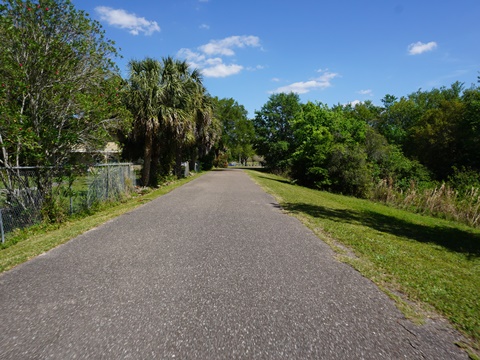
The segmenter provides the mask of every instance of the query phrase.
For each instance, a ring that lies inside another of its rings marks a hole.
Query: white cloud
[[[371,89],[364,89],[366,90],[362,90],[358,91],[359,94],[364,95],[373,96],[373,93]]]
[[[277,78],[275,77],[270,80],[273,82],[280,82],[280,78]]]
[[[202,24],[198,27],[201,29],[205,29],[206,30],[210,29],[210,26],[207,24]]]
[[[207,64],[207,60],[205,56],[199,53],[197,53],[187,48],[182,48],[177,52],[177,56],[184,59],[188,62],[191,67],[199,69],[203,67]]]
[[[350,102],[346,105],[352,105],[350,106],[354,107],[359,104],[362,104],[362,101],[358,100],[355,100]]]
[[[234,55],[234,48],[255,47],[260,47],[260,39],[255,36],[234,36],[219,40],[213,40],[206,44],[199,47],[197,52],[187,48],[180,49],[177,54],[178,57],[183,58],[193,67],[200,69],[205,77],[226,77],[240,73],[245,67],[236,63],[226,64],[221,56],[228,57]],[[261,65],[245,68],[250,71],[260,70],[265,67]]]
[[[129,13],[122,9],[115,9],[108,7],[103,6],[99,6],[94,9],[100,15],[100,19],[115,27],[124,29],[128,29],[131,34],[136,35],[140,33],[144,33],[146,35],[151,35],[155,32],[160,30],[159,25],[154,21],[148,21],[143,17],[139,17],[133,13]]]
[[[335,77],[339,76],[339,74],[326,71],[320,77],[307,81],[296,82],[289,85],[283,86],[276,89],[277,90],[270,91],[270,93],[287,93],[294,92],[292,93],[302,94],[307,93],[315,89],[325,89],[331,86],[331,82]]]
[[[265,66],[261,65],[257,65],[253,67],[247,67],[246,69],[249,71],[254,71],[261,70],[265,68]]]
[[[221,40],[213,40],[206,44],[199,47],[199,50],[208,55],[214,55],[233,56],[235,53],[233,49],[235,48],[254,47],[260,47],[260,39],[255,36],[232,36]]]
[[[194,68],[200,69],[203,75],[207,77],[225,77],[233,75],[238,73],[243,70],[243,66],[235,64],[226,65],[220,57],[208,58],[204,55],[200,53],[198,53],[186,48],[182,48],[177,54],[178,57],[183,58]]]
[[[413,43],[408,46],[408,53],[411,55],[416,55],[421,54],[425,52],[431,51],[435,49],[438,46],[436,42],[432,41],[432,42],[425,43],[419,42]]]
[[[213,78],[225,77],[237,74],[242,71],[243,67],[243,66],[235,64],[225,65],[227,64],[220,63],[210,67],[207,67],[201,70],[203,75],[207,77],[215,77]]]

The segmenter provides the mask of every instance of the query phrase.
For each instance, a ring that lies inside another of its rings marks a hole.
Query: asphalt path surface
[[[418,327],[407,321],[385,294],[351,267],[336,260],[331,249],[296,219],[284,213],[275,201],[239,169],[208,173],[162,197],[90,231],[51,251],[0,275],[0,359],[148,359],[152,358],[209,359],[468,359],[464,352],[453,344],[456,335],[446,328],[437,324]]]

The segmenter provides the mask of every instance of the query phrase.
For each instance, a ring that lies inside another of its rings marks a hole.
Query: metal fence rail
[[[136,176],[132,163],[113,163],[90,166],[77,176],[77,182],[66,182],[60,181],[54,184],[55,191],[59,204],[64,204],[66,212],[73,214],[89,208],[98,202],[117,200],[134,189],[136,182]],[[28,227],[42,220],[41,212],[43,199],[35,184],[37,173],[37,168],[27,168],[0,169],[0,226],[1,242],[5,243],[5,237],[16,229]]]

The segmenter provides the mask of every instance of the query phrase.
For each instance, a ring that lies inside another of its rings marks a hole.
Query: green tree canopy
[[[294,144],[294,135],[292,127],[292,123],[302,110],[299,95],[292,93],[287,94],[281,93],[271,95],[268,101],[256,115],[253,121],[256,134],[256,139],[255,148],[258,154],[264,156],[267,166],[275,170],[285,171],[289,166],[290,158],[294,151],[293,142]]]
[[[0,76],[1,80],[0,101],[0,166],[7,168],[20,165],[41,166],[37,180],[39,189],[47,193],[59,168],[67,162],[78,147],[93,147],[101,145],[119,125],[128,123],[128,114],[121,109],[120,96],[122,89],[122,81],[112,60],[117,54],[113,42],[106,39],[99,23],[90,19],[83,11],[77,11],[69,0],[48,0],[32,1],[6,0],[0,6]]]
[[[221,141],[219,145],[223,152],[227,152],[229,161],[239,161],[244,162],[250,157],[254,155],[253,144],[255,134],[253,124],[247,117],[248,113],[244,106],[239,104],[233,98],[222,98],[224,99],[215,98],[215,116],[219,119],[222,124],[222,134]]]
[[[218,127],[213,118],[213,107],[211,99],[204,86],[199,71],[195,69],[191,70],[187,63],[167,56],[160,61],[150,58],[130,61],[129,66],[130,72],[128,82],[128,90],[125,100],[127,105],[134,117],[134,131],[125,138],[126,148],[142,149],[142,155],[135,151],[130,151],[130,155],[134,154],[143,157],[142,183],[147,186],[156,185],[160,175],[166,175],[170,173],[173,167],[177,176],[181,174],[181,163],[194,157],[205,155],[212,148],[214,143],[218,138],[217,131]]]

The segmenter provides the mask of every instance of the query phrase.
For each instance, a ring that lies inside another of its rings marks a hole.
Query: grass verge
[[[63,223],[55,225],[47,225],[43,224],[19,231],[8,241],[12,243],[11,245],[7,243],[7,247],[0,249],[0,273],[6,271],[67,241],[114,218],[134,209],[171,191],[198,177],[201,174],[196,175],[176,181],[141,195],[139,195],[118,203],[107,203],[100,205],[96,212],[87,217],[74,217]]]
[[[476,350],[480,350],[480,229],[476,229],[457,223],[412,213],[364,200],[324,192],[293,185],[281,177],[248,169],[248,174],[267,191],[276,197],[283,209],[296,216],[314,231],[336,251],[340,260],[349,263],[377,284],[399,304],[399,308],[408,316],[420,320],[418,311],[410,311],[413,309],[422,310],[422,316],[433,316],[436,312],[449,319],[454,326],[472,339],[472,345]]]

